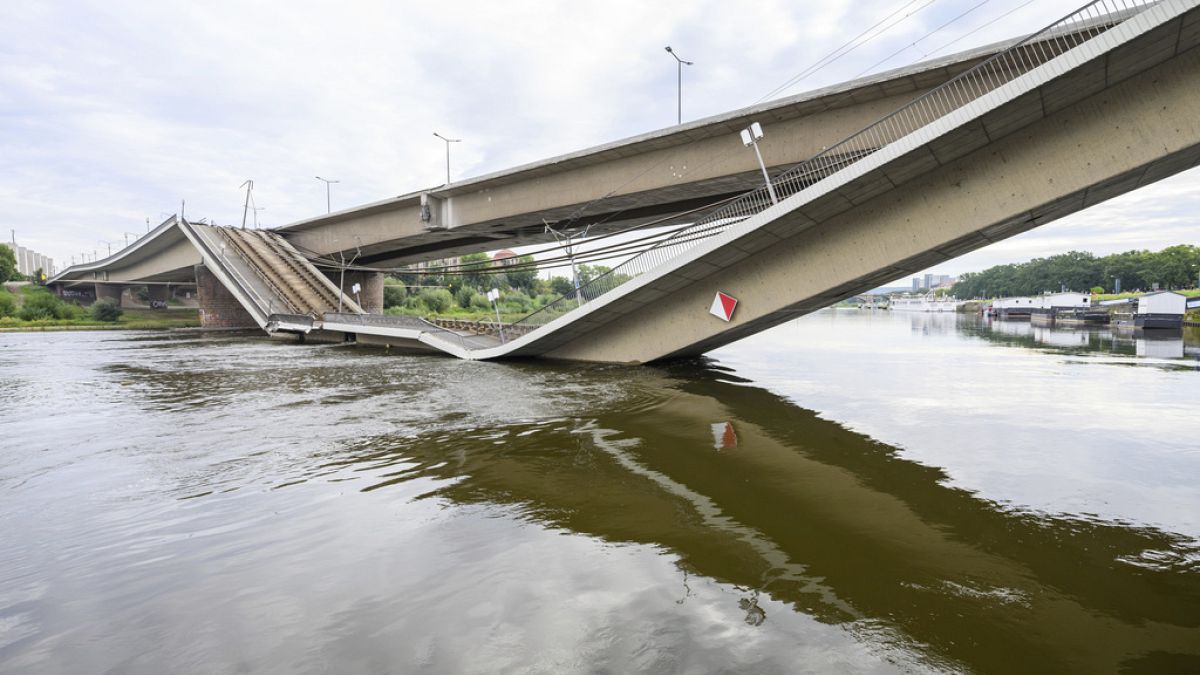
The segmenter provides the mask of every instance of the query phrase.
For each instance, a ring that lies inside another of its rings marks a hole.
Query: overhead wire
[[[982,0],[975,5],[929,32],[920,38],[896,51],[862,71],[854,76],[854,78],[860,77],[872,71],[877,67],[885,63],[906,50],[914,47],[924,40],[973,12],[980,7],[987,4],[991,0]]]
[[[856,41],[922,0],[910,0],[903,5],[756,101],[758,103],[790,87],[807,77],[820,71],[862,46],[878,38],[899,24],[933,4],[937,0],[926,0],[919,6],[861,42]],[[506,269],[552,269],[569,265],[571,256],[559,256],[527,264],[510,265],[495,269],[481,266],[490,264],[482,261],[480,267],[474,269],[446,266],[416,270],[405,267],[386,268],[355,266],[356,270],[429,275],[475,274],[487,270],[491,273],[501,273]],[[605,260],[629,254],[634,242],[646,242],[646,251],[695,225],[689,222],[681,226],[610,246],[581,252],[573,257],[576,262],[586,257],[591,261]],[[552,224],[561,229],[569,228],[593,206],[610,198],[621,190],[672,159],[668,156],[642,170],[608,192],[581,205],[565,218]],[[575,247],[634,231],[652,228],[654,223],[675,219],[687,214],[712,208],[741,197],[743,193],[694,209],[678,212],[657,220],[635,225],[574,242]],[[856,76],[860,76],[965,17],[991,0],[982,1],[934,29]],[[931,54],[946,48],[1008,16],[1035,1],[1027,1],[935,50]],[[588,226],[609,222],[633,207],[626,207],[609,213]],[[533,256],[562,250],[572,245],[560,243],[530,252]],[[337,268],[345,264],[328,258],[314,256],[313,261]],[[714,162],[715,158],[691,170],[693,172]],[[708,232],[713,228],[706,228],[698,232]],[[849,98],[852,94],[848,92],[842,98]],[[691,234],[687,241],[694,240]],[[622,253],[609,255],[615,251]]]

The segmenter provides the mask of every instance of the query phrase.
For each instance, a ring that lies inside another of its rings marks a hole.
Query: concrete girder
[[[1130,190],[1148,175],[1186,168],[1200,160],[1200,98],[1200,51],[1195,49],[1067,108],[911,181],[907,188],[884,194],[730,266],[548,352],[546,356],[571,360],[641,362],[699,354],[794,316],[871,287],[882,268],[892,275],[913,271],[1084,208],[1090,191],[1096,196],[1115,196],[1114,185]],[[731,325],[706,314],[716,290],[728,292],[741,300]]]

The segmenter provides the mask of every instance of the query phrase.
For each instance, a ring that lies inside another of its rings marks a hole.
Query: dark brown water
[[[1192,337],[1153,345],[1101,331],[1071,333],[942,316],[824,312],[723,349],[706,362],[647,368],[478,363],[198,334],[72,333],[0,335],[0,673],[796,672],[1198,672],[1200,666],[1200,357]]]

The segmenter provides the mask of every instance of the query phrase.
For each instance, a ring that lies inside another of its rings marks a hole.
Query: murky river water
[[[486,363],[191,333],[61,333],[0,335],[0,673],[796,672],[1200,672],[1200,347],[1185,340],[1146,341],[946,316],[830,311],[794,322],[719,351],[706,362],[652,368]]]

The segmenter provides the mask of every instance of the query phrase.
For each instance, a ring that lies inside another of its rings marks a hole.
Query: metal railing
[[[1154,5],[1161,0],[1096,0],[963,72],[867,127],[771,179],[780,202],[787,199],[905,137],[961,109],[987,94],[1098,36]],[[540,326],[621,286],[634,278],[679,256],[702,241],[726,231],[732,226],[764,211],[775,203],[765,186],[749,192],[583,285],[575,292],[564,295],[515,322],[514,326]]]
[[[194,229],[189,222],[181,218],[180,223],[191,230],[198,241],[207,249],[211,256],[221,260],[223,269],[234,278],[235,282],[248,294],[252,296],[251,301],[256,303],[258,311],[265,317],[269,317],[274,312],[273,301],[265,299],[233,264],[231,260],[225,255],[224,247],[215,248],[202,231]]]
[[[469,340],[472,336],[465,336],[458,333],[438,326],[424,319],[406,315],[341,313],[332,312],[324,314],[324,322],[346,324],[359,326],[364,329],[377,328],[404,328],[435,335],[456,345],[465,351],[487,347],[495,345],[479,345],[471,344]],[[364,330],[364,334],[371,334],[368,330]]]

